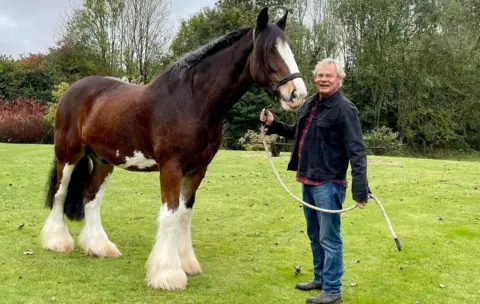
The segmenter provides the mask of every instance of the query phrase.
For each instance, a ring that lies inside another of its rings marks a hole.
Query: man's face
[[[317,73],[314,78],[315,83],[319,92],[322,97],[326,97],[330,96],[337,91],[338,91],[343,80],[338,74],[336,68],[334,64],[329,64],[324,66],[320,66],[317,71]]]

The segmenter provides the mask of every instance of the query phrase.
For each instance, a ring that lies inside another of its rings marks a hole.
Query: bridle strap
[[[301,73],[293,73],[289,75],[277,82],[275,82],[270,78],[266,72],[264,72],[271,84],[271,87],[273,91],[277,91],[279,87],[287,82],[296,78],[302,78],[302,77]]]

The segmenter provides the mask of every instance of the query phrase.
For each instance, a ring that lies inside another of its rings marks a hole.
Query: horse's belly
[[[86,145],[89,146],[102,161],[130,171],[158,171],[158,165],[153,156],[153,150],[149,138],[149,133],[146,127],[139,123],[129,123],[123,119],[121,114],[119,118],[114,118],[106,116],[102,117],[93,113],[83,128],[82,138]],[[145,121],[144,119],[138,118],[131,121]]]
[[[154,171],[158,171],[159,167],[158,163],[152,158],[149,158],[140,151],[134,151],[133,156],[124,156],[123,159],[115,166],[131,171],[141,171],[145,172]]]
[[[159,166],[155,159],[152,157],[152,153],[146,149],[129,149],[125,151],[124,147],[115,147],[115,145],[107,146],[89,145],[90,149],[94,150],[93,155],[100,161],[106,164],[110,164],[129,171],[139,171],[144,172],[159,171]]]

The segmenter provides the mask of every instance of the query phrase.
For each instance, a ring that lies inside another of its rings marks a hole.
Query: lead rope
[[[312,205],[305,202],[301,199],[296,196],[288,189],[277,171],[272,159],[269,154],[268,156],[269,151],[265,139],[265,125],[262,123],[260,128],[261,132],[261,136],[262,142],[273,171],[276,177],[280,184],[287,193],[297,201],[308,208],[312,209],[326,213],[341,213],[348,212],[357,208],[356,203],[348,208],[339,210],[333,210],[321,208]],[[387,214],[384,207],[380,201],[373,193],[369,193],[369,198],[372,198],[378,205],[386,221],[391,234],[396,244],[398,251],[401,251],[402,247],[399,239],[395,232]]]

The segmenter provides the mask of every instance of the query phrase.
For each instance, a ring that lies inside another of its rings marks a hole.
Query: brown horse
[[[75,246],[64,219],[64,213],[71,220],[86,219],[78,241],[88,256],[117,257],[121,255],[115,244],[110,241],[102,226],[100,215],[100,208],[107,181],[115,166],[134,171],[160,171],[161,205],[159,213],[156,240],[146,265],[146,281],[150,287],[171,290],[186,289],[188,275],[200,274],[201,269],[192,247],[190,226],[195,194],[212,159],[220,147],[223,121],[228,111],[254,83],[276,91],[285,110],[296,111],[304,102],[307,92],[285,34],[287,13],[275,24],[268,23],[268,11],[266,7],[258,14],[256,26],[234,31],[189,54],[168,68],[146,85],[134,85],[109,77],[87,77],[71,85],[60,100],[55,118],[55,157],[50,175],[47,205],[51,210],[41,233],[42,247],[59,252],[71,252]]]

